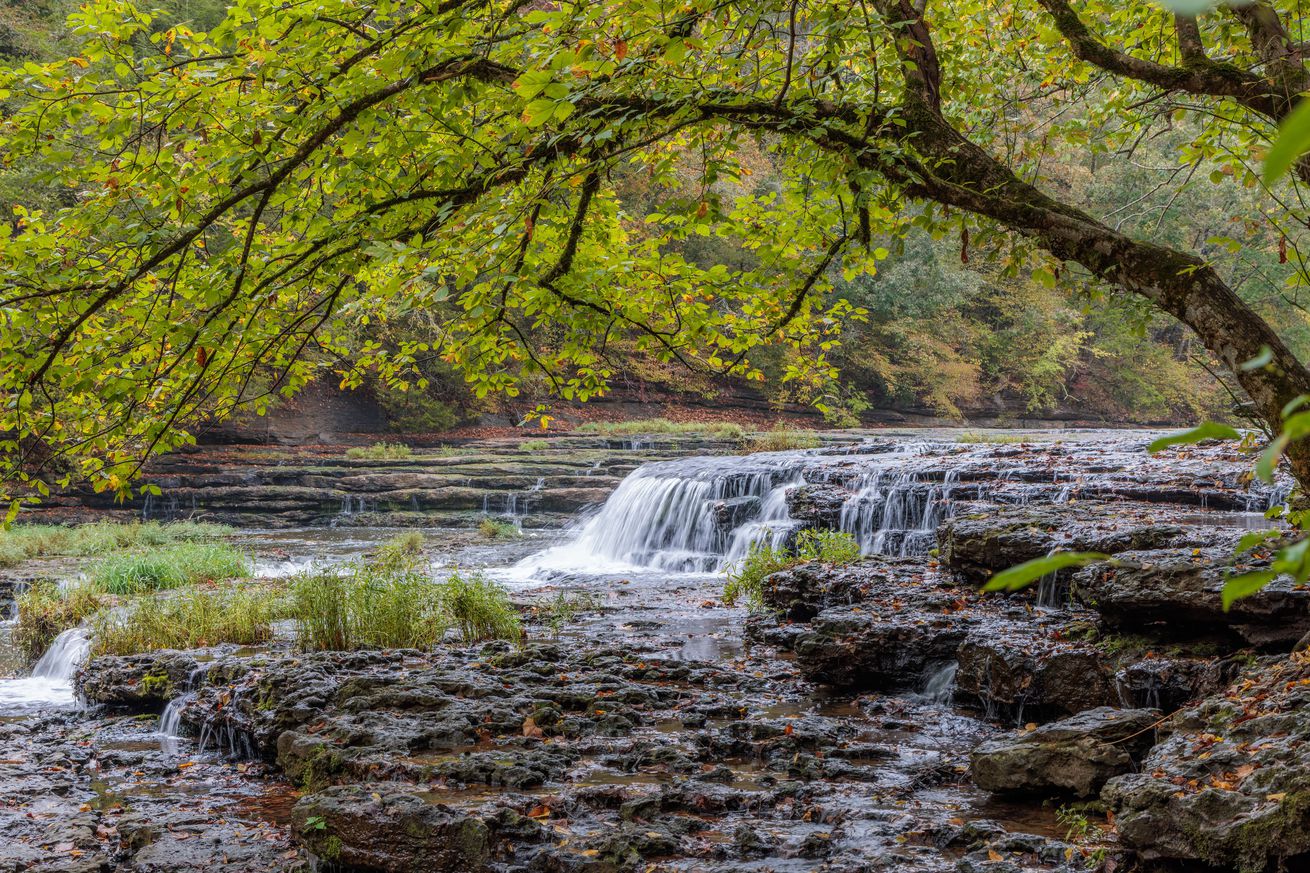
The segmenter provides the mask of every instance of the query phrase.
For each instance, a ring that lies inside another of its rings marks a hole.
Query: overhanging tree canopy
[[[1037,162],[1043,148],[1098,147],[1089,123],[1113,118],[1125,138],[1174,113],[1202,120],[1194,147],[1254,179],[1245,163],[1306,89],[1305,48],[1281,6],[1258,3],[1187,18],[1151,4],[1032,2],[617,0],[602,2],[284,3],[240,0],[212,33],[159,29],[131,4],[100,0],[73,19],[85,41],[79,55],[47,65],[27,64],[3,77],[15,110],[0,131],[8,164],[43,164],[74,205],[44,213],[21,210],[0,246],[0,389],[5,480],[44,475],[55,457],[71,456],[98,485],[124,488],[144,457],[186,440],[185,423],[296,390],[323,358],[348,359],[347,384],[372,368],[401,383],[416,357],[438,354],[467,372],[480,391],[512,391],[525,374],[546,378],[562,397],[587,398],[607,387],[607,347],[621,337],[650,354],[706,368],[750,373],[747,353],[762,342],[787,342],[796,350],[788,377],[817,387],[832,371],[825,355],[850,307],[824,296],[832,270],[871,271],[887,253],[867,242],[966,212],[1014,232],[1048,254],[1145,299],[1189,326],[1236,376],[1266,422],[1310,386],[1310,372],[1202,258],[1129,237],[1044,188]],[[686,153],[697,155],[702,194],[639,223],[622,214],[613,193],[613,172],[642,172],[659,185]],[[442,304],[454,311],[440,335],[393,350],[347,347],[352,328],[400,308]],[[748,138],[774,149],[783,172],[781,188],[725,200],[714,184],[745,175],[736,154]],[[751,271],[698,267],[668,245],[691,234],[730,236],[759,256]],[[1310,483],[1310,455],[1292,452],[1297,477]]]

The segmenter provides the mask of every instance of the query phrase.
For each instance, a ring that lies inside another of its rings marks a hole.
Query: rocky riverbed
[[[1310,734],[1310,659],[1291,652],[1310,628],[1310,593],[1282,583],[1224,613],[1218,595],[1236,540],[1281,493],[1247,487],[1247,458],[1220,445],[1147,456],[1141,434],[1096,434],[979,445],[887,438],[765,456],[642,461],[611,448],[611,475],[590,502],[607,501],[571,529],[491,548],[453,529],[426,532],[433,565],[483,565],[513,590],[527,622],[525,642],[414,651],[300,653],[287,642],[93,659],[75,676],[81,707],[55,702],[18,706],[0,688],[0,870],[735,871],[866,871],[1296,870],[1310,867],[1310,782],[1301,745]],[[858,538],[866,557],[848,566],[803,564],[766,578],[759,613],[722,605],[722,574],[753,540],[787,544],[802,527],[844,530]],[[325,536],[303,530],[249,534],[272,572],[364,552],[387,533],[358,527]],[[1054,575],[1026,593],[1004,597],[979,592],[989,573],[1059,548],[1105,552],[1111,561]],[[561,593],[591,596],[573,622],[548,627],[546,606]],[[569,467],[562,445],[542,456],[543,469]],[[244,513],[266,519],[253,492]]]

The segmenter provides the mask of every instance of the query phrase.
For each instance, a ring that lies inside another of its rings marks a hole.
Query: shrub
[[[763,582],[768,576],[797,565],[815,561],[838,565],[850,564],[861,557],[859,544],[851,534],[840,531],[804,530],[797,536],[795,552],[761,542],[752,545],[741,565],[728,572],[723,595],[724,602],[731,606],[744,599],[748,609],[757,610],[763,606]]]
[[[190,584],[221,581],[249,577],[251,569],[247,556],[225,543],[176,543],[151,551],[108,556],[95,563],[87,572],[92,585],[102,591],[122,595],[177,588]]]
[[[818,448],[823,442],[815,432],[795,430],[780,424],[770,430],[753,434],[747,439],[743,447],[744,453],[779,451]]]
[[[838,565],[845,565],[858,560],[861,556],[859,543],[852,534],[843,531],[806,529],[800,532],[796,540],[796,554],[798,563],[816,561]]]
[[[16,622],[12,638],[14,644],[29,662],[38,659],[61,632],[79,625],[105,605],[105,595],[88,586],[82,585],[62,590],[54,582],[42,581],[34,584],[17,597],[15,604]]]
[[[13,525],[8,530],[0,529],[0,567],[14,566],[30,558],[48,556],[64,556],[81,557],[101,555],[120,550],[160,546],[180,542],[212,540],[231,534],[232,528],[221,525],[186,521],[169,523],[152,522],[134,523],[98,522],[81,526]]]
[[[399,443],[392,443],[381,442],[365,447],[354,447],[347,450],[346,457],[353,460],[398,460],[411,458],[413,454],[412,449],[407,445]]]
[[[723,439],[742,440],[746,433],[740,425],[730,422],[675,422],[665,418],[655,418],[618,422],[590,422],[575,428],[576,433],[616,436],[655,434],[694,434]]]
[[[479,574],[464,576],[455,571],[440,587],[442,605],[465,643],[497,639],[516,641],[521,639],[522,631],[519,617],[503,587]]]
[[[481,535],[490,540],[519,538],[523,532],[515,525],[508,521],[486,517],[479,522],[478,530]]]
[[[117,609],[99,612],[91,619],[92,655],[125,655],[162,649],[187,649],[229,643],[249,645],[265,642],[272,638],[274,621],[282,617],[286,608],[282,592],[260,587],[225,586],[209,588],[189,588],[157,596],[139,598]]]
[[[439,589],[418,569],[416,561],[397,560],[372,564],[358,562],[302,575],[291,580],[290,612],[296,623],[298,644],[306,650],[346,650],[364,648],[431,648],[442,640],[451,624]]]

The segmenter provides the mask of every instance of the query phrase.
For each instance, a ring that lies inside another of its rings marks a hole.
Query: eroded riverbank
[[[1149,458],[1136,434],[1090,434],[1030,445],[883,440],[800,453],[657,463],[630,474],[605,505],[572,531],[488,546],[464,532],[430,530],[425,538],[434,567],[482,565],[513,588],[527,620],[527,642],[419,651],[302,654],[280,639],[265,646],[95,659],[79,676],[92,710],[40,706],[7,714],[1,826],[5,870],[295,870],[311,865],[368,870],[1070,871],[1160,859],[1260,870],[1300,855],[1300,796],[1276,783],[1302,779],[1293,746],[1259,718],[1282,718],[1283,736],[1302,730],[1284,699],[1277,713],[1241,709],[1243,750],[1215,733],[1216,705],[1168,724],[1163,715],[1241,682],[1253,666],[1295,672],[1285,654],[1310,627],[1306,598],[1285,585],[1229,614],[1216,605],[1231,544],[1280,493],[1248,489],[1245,457],[1218,446]],[[768,580],[764,614],[722,606],[722,571],[755,539],[785,544],[802,526],[849,531],[870,557],[849,567],[800,566]],[[356,528],[321,539],[311,531],[255,534],[265,575],[367,552],[390,532]],[[1117,553],[1120,565],[1052,576],[1038,590],[1006,599],[977,593],[987,573],[1059,547]],[[1117,776],[1108,795],[1128,817],[1122,844],[1096,827],[1101,810],[1068,811]],[[1206,815],[1261,822],[1261,828],[1198,842],[1169,834],[1200,826],[1221,831]],[[1225,752],[1211,774],[1169,763],[1201,738]],[[1129,744],[1096,712],[1153,711]],[[546,626],[547,605],[563,591],[587,604],[558,629]],[[1021,781],[1001,783],[979,770],[979,747]],[[163,752],[159,717],[167,709],[179,737]],[[1198,803],[1207,790],[1227,794],[1221,811]],[[1058,780],[1082,762],[1085,779]],[[1089,723],[1051,731],[1070,715]],[[544,455],[546,467],[576,466]]]

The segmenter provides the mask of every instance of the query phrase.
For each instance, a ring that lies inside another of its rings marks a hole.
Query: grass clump
[[[396,563],[421,556],[425,543],[424,535],[418,531],[408,531],[396,535],[384,542],[378,549],[378,556],[384,563]]]
[[[65,630],[75,627],[103,608],[105,601],[104,594],[88,586],[82,585],[62,590],[54,582],[42,581],[29,586],[15,601],[16,623],[12,638],[14,644],[28,661],[33,661],[40,657],[59,634]]]
[[[486,516],[479,522],[478,531],[483,537],[489,540],[499,540],[514,539],[522,536],[522,531],[511,522]]]
[[[823,444],[821,439],[815,432],[796,430],[780,424],[769,430],[750,435],[743,444],[743,452],[747,453],[781,451],[816,448]]]
[[[549,448],[550,444],[548,440],[540,439],[531,439],[521,441],[518,445],[518,451],[533,453],[543,451]]]
[[[103,592],[124,595],[178,588],[194,583],[208,583],[248,577],[251,571],[250,562],[244,554],[228,544],[185,542],[166,546],[150,551],[106,556],[89,568],[88,575],[93,586]]]
[[[441,583],[434,582],[421,569],[417,560],[400,558],[392,561],[356,562],[298,576],[291,581],[289,614],[296,621],[298,642],[302,649],[330,651],[375,648],[407,648],[430,649],[440,644],[452,626],[466,643],[492,639],[519,640],[522,635],[518,616],[504,588],[479,575],[463,576],[457,572]]]
[[[346,457],[353,460],[399,460],[411,458],[413,454],[412,449],[407,445],[399,443],[392,443],[381,442],[365,447],[354,447],[347,450]]]
[[[417,560],[397,557],[391,560],[366,563],[356,562],[298,576],[291,583],[290,613],[296,623],[299,646],[308,650],[347,650],[367,648],[431,648],[441,641],[451,624],[436,588],[420,569]]]
[[[223,586],[203,588],[192,587],[155,597],[141,597],[117,609],[99,612],[91,618],[92,655],[126,655],[162,649],[188,649],[228,643],[250,645],[269,641],[273,634],[273,622],[284,615],[285,605],[281,592],[260,587]]]
[[[749,609],[757,610],[763,607],[763,582],[770,575],[804,563],[817,562],[844,566],[861,558],[860,546],[851,534],[840,531],[805,530],[798,535],[794,552],[768,543],[754,543],[740,566],[728,573],[722,600],[730,606],[744,600]]]
[[[960,433],[956,438],[956,443],[967,444],[1016,444],[1030,442],[1030,437],[1022,434],[983,432],[970,432]]]
[[[533,611],[550,631],[553,637],[558,637],[564,626],[574,623],[581,613],[599,611],[602,605],[600,600],[595,594],[588,592],[572,595],[559,591],[553,599],[534,607]]]
[[[154,548],[175,543],[216,540],[231,533],[233,528],[222,525],[187,521],[167,523],[153,522],[139,523],[98,522],[79,526],[37,525],[13,525],[7,529],[0,529],[0,567],[15,566],[31,558],[55,556],[84,557],[101,555],[127,549]]]
[[[745,431],[740,425],[730,422],[677,422],[664,418],[655,418],[618,422],[588,422],[575,429],[576,433],[612,436],[624,436],[654,434],[694,434],[723,439],[740,440],[745,437]]]
[[[465,644],[495,639],[516,641],[522,638],[521,623],[518,614],[503,587],[479,574],[464,576],[457,571],[439,586],[442,605]]]

